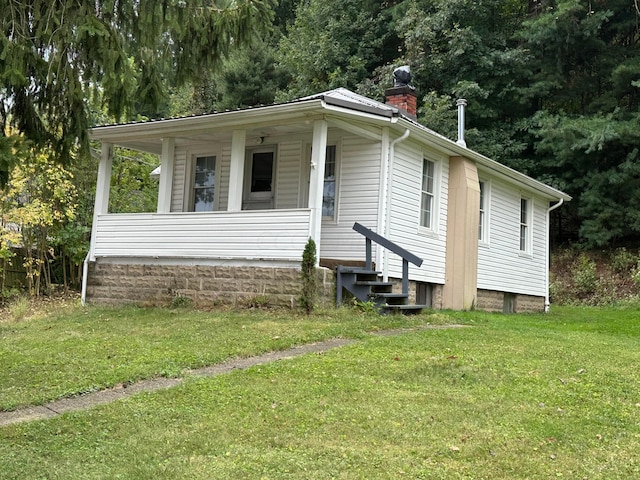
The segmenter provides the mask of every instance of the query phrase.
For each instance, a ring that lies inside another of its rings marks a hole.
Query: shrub
[[[640,260],[638,260],[638,262],[631,271],[631,278],[636,288],[636,289],[640,291]]]
[[[624,247],[622,247],[615,250],[611,253],[610,260],[610,266],[615,272],[620,274],[624,274],[628,272],[637,267],[638,261],[638,256],[629,251]]]
[[[316,245],[313,239],[309,238],[302,255],[301,273],[302,279],[302,291],[300,297],[300,304],[305,310],[307,314],[310,314],[313,308],[316,296]]]
[[[170,308],[174,309],[185,308],[191,308],[193,305],[193,301],[191,298],[180,293],[176,293],[173,297],[170,304]]]
[[[598,286],[598,279],[596,271],[596,263],[587,256],[583,254],[578,259],[578,263],[573,270],[573,279],[577,294],[582,297],[592,295],[596,293]]]

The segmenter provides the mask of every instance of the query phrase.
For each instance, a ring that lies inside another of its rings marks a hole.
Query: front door
[[[244,210],[274,209],[274,183],[275,161],[275,150],[271,148],[252,149],[248,152],[246,164],[244,192]]]

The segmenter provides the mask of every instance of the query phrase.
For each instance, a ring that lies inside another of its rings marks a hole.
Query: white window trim
[[[333,223],[338,223],[339,215],[340,181],[341,175],[342,153],[342,139],[328,138],[327,143],[327,147],[332,146],[336,146],[336,171],[334,209],[334,216],[323,216],[321,221]],[[305,157],[304,166],[301,170],[300,199],[299,204],[302,208],[306,208],[308,202],[310,173],[311,143],[307,143],[305,147]]]
[[[418,187],[419,200],[418,201],[418,216],[417,220],[418,226],[418,233],[429,236],[437,236],[439,228],[441,191],[442,165],[442,160],[433,157],[425,152],[422,152],[420,164],[420,173]],[[429,228],[421,225],[422,205],[422,178],[424,166],[424,159],[433,162],[434,166],[434,182],[433,201],[432,224]]]
[[[250,147],[245,149],[245,159],[243,185],[243,205],[256,200],[252,195],[250,191],[251,187],[252,165],[254,153],[262,153],[273,152],[272,180],[271,195],[272,209],[277,209],[277,179],[279,159],[279,149],[277,144],[269,144]],[[256,197],[260,197],[259,193]],[[268,195],[267,193],[265,200]]]
[[[478,238],[479,245],[486,246],[490,246],[490,235],[491,203],[491,199],[492,185],[491,180],[480,177],[479,182],[484,184],[485,188],[484,195],[484,219],[482,231],[482,239]]]
[[[534,205],[534,198],[521,194],[518,209],[518,251],[521,256],[530,257],[532,256],[533,231]],[[527,200],[526,225],[527,229],[526,230],[524,250],[521,247],[521,228],[523,224],[521,222],[521,200]]]
[[[222,158],[219,149],[201,149],[197,150],[190,150],[186,152],[186,156],[187,160],[186,164],[185,181],[185,191],[183,206],[183,211],[188,212],[194,212],[194,204],[195,165],[197,157],[214,156],[216,159],[214,193],[214,211],[218,211],[220,204],[220,186]],[[211,213],[209,212],[197,212],[200,213]]]

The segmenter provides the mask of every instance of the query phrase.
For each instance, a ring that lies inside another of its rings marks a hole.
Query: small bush
[[[170,307],[174,309],[181,308],[189,308],[193,306],[193,300],[187,296],[183,295],[179,293],[176,293],[171,301]]]
[[[596,263],[587,256],[583,254],[578,258],[578,263],[573,270],[573,281],[578,295],[584,297],[595,294],[598,288],[598,279],[596,271]]]
[[[638,260],[638,263],[632,268],[631,273],[631,278],[637,290],[640,291],[640,260]]]
[[[269,296],[265,294],[258,294],[253,296],[247,297],[242,302],[247,308],[256,309],[268,309],[271,305],[271,301]]]
[[[9,314],[10,318],[14,321],[20,321],[24,319],[29,311],[30,305],[29,299],[25,296],[18,296],[10,303],[9,308]]]
[[[622,247],[615,250],[611,253],[610,261],[610,265],[613,271],[620,274],[626,274],[637,266],[639,260],[637,255],[629,251],[624,247]]]
[[[302,291],[300,297],[300,304],[305,310],[307,314],[310,314],[313,309],[317,293],[316,267],[316,245],[313,239],[309,238],[302,255],[301,273],[302,279]]]

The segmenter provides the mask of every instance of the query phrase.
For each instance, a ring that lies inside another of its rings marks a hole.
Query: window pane
[[[522,224],[526,224],[527,222],[527,200],[525,199],[521,199],[521,204],[520,223]]]
[[[334,216],[335,200],[335,182],[325,182],[324,187],[323,197],[322,216]]]
[[[423,192],[422,195],[421,221],[421,226],[428,227],[426,228],[431,228],[432,224],[431,222],[432,214],[432,210],[433,196]]]
[[[527,251],[529,243],[529,228],[528,221],[529,217],[528,210],[528,199],[521,199],[520,224],[520,251]]]
[[[435,182],[434,178],[435,172],[435,163],[424,158],[423,163],[422,186],[421,206],[420,225],[428,228],[432,228],[433,207],[435,186]]]
[[[434,162],[428,161],[427,162],[427,189],[426,189],[429,193],[433,193],[434,191],[434,174],[435,166]]]
[[[334,217],[335,211],[336,183],[336,145],[331,145],[326,147],[326,153],[324,177],[323,196],[322,216],[330,217]]]
[[[194,211],[199,212],[204,212],[213,211],[214,201],[214,188],[213,187],[209,188],[201,188],[195,189],[194,194]]]
[[[197,187],[204,187],[213,186],[215,181],[215,168],[216,156],[210,156],[206,157],[196,157],[196,168],[194,185]]]
[[[273,152],[253,153],[251,189],[251,192],[270,192],[272,189],[273,164],[274,156]]]
[[[193,211],[199,212],[208,211],[213,211],[214,207],[215,181],[216,156],[204,156],[202,157],[197,157],[195,163],[194,194]]]

